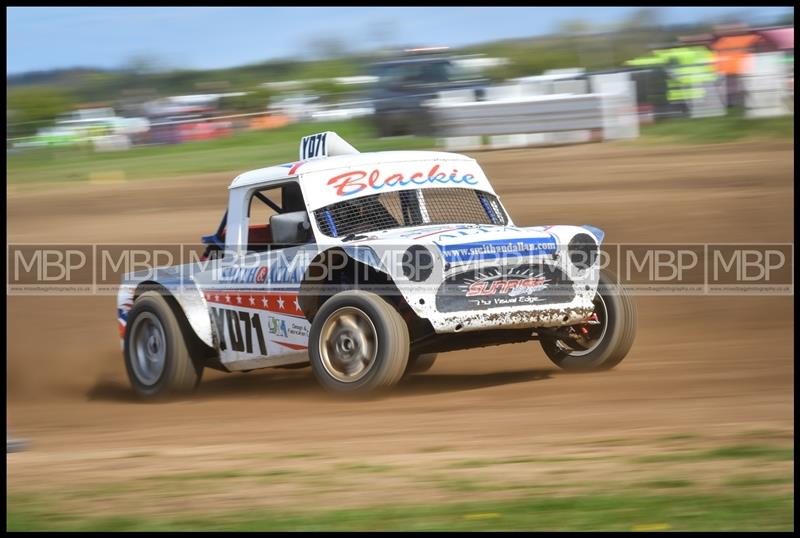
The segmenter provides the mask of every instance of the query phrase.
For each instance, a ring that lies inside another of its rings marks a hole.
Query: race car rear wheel
[[[397,383],[405,372],[409,351],[409,337],[407,325],[395,308],[376,294],[355,290],[336,294],[325,302],[314,317],[309,338],[309,355],[313,371],[317,379],[326,390],[339,393],[367,393],[389,388]]]
[[[423,373],[429,370],[433,365],[437,357],[437,353],[427,353],[429,354],[414,355],[410,356],[404,373],[404,377],[415,374]]]
[[[129,314],[124,341],[124,355],[126,368],[129,379],[135,391],[140,397],[149,399],[166,397],[191,392],[199,384],[202,374],[203,368],[192,360],[183,332],[172,308],[164,297],[159,292],[149,291],[139,296]]]
[[[617,284],[611,276],[601,271],[597,293],[594,298],[595,311],[587,323],[568,327],[568,336],[560,337],[541,337],[541,345],[547,356],[557,365],[563,369],[573,371],[604,370],[611,369],[622,361],[629,351],[633,343],[636,331],[636,309],[635,304],[621,285]]]

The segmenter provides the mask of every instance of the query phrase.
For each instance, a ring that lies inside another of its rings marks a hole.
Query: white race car
[[[247,371],[259,368],[310,366],[321,385],[332,392],[360,393],[391,387],[406,375],[429,370],[439,352],[538,339],[550,360],[568,370],[608,369],[622,361],[633,343],[636,324],[635,306],[622,288],[600,268],[599,246],[604,233],[591,226],[516,227],[475,159],[459,154],[421,151],[359,152],[332,131],[302,138],[298,161],[241,173],[230,185],[228,209],[216,233],[203,238],[205,252],[192,263],[125,274],[118,296],[118,318],[127,373],[136,392],[146,398],[187,392],[197,387],[205,366],[227,371]],[[259,211],[271,216],[258,219]]]

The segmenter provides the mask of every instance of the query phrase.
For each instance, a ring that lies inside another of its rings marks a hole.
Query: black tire
[[[438,355],[437,353],[427,353],[429,354],[414,355],[409,357],[403,378],[407,377],[411,375],[427,372],[433,365]]]
[[[581,349],[572,344],[565,345],[565,341],[550,337],[541,339],[541,345],[549,359],[562,369],[572,371],[585,371],[608,370],[619,364],[625,357],[631,348],[636,334],[637,320],[636,306],[623,287],[615,282],[613,277],[601,270],[597,294],[595,301],[601,311],[605,309],[605,320],[600,320],[606,325],[594,348]]]
[[[313,372],[319,383],[327,390],[335,393],[366,394],[385,390],[395,385],[401,378],[405,370],[409,353],[409,335],[407,325],[397,310],[378,295],[360,290],[340,292],[325,302],[314,317],[309,338],[309,356]],[[337,331],[337,320],[347,316],[356,316],[359,320],[368,319],[367,327],[364,333],[372,333],[366,340],[357,338],[348,346],[344,346],[345,352],[337,354],[339,344],[345,344],[349,333],[344,329]],[[348,350],[356,354],[367,354],[371,356],[367,367],[357,360],[336,363],[335,358],[347,355]],[[353,365],[362,365],[362,369],[354,374],[352,380],[346,379],[349,374],[344,371]],[[323,341],[323,329],[328,332],[329,341]]]
[[[124,355],[126,370],[131,384],[138,396],[144,399],[159,399],[191,393],[197,386],[202,378],[203,366],[192,359],[187,339],[174,311],[166,298],[156,291],[149,291],[140,295],[136,300],[128,316],[124,341]],[[134,340],[140,342],[139,337],[146,328],[145,323],[157,328],[156,321],[163,331],[164,364],[157,379],[146,379],[139,361],[141,350]],[[141,322],[136,321],[142,318]]]

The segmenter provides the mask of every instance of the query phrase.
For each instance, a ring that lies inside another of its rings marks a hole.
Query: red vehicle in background
[[[207,107],[171,107],[170,109],[159,114],[151,116],[150,142],[156,144],[175,144],[189,141],[208,140],[229,136],[234,133],[231,121],[212,120],[211,115],[215,112]]]
[[[198,121],[179,124],[177,128],[178,137],[180,142],[214,139],[229,136],[233,133],[231,122],[225,121],[212,121],[201,119]]]

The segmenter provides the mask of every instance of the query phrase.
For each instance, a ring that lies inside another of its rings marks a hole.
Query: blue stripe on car
[[[332,237],[337,237],[338,233],[333,219],[331,213],[329,209],[326,209],[324,212],[325,217],[331,232],[333,234]]]
[[[441,251],[446,262],[457,262],[492,259],[507,257],[525,257],[547,255],[555,253],[557,249],[557,243],[554,237],[549,237],[514,239],[504,239],[489,241],[466,243],[451,245],[437,245]]]

